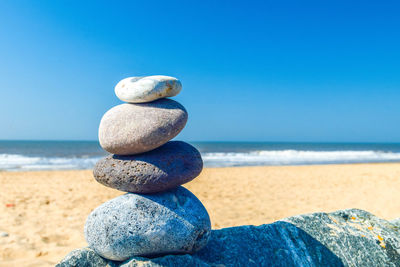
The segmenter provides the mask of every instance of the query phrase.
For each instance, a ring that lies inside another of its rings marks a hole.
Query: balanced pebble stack
[[[171,141],[184,127],[188,118],[187,110],[178,102],[165,98],[177,95],[183,89],[179,79],[166,76],[147,76],[122,79],[115,87],[115,92],[118,98],[126,103],[116,106],[105,113],[99,126],[99,139],[101,147],[112,154],[98,161],[93,171],[95,179],[103,185],[128,193],[106,202],[98,207],[89,215],[85,225],[85,237],[90,247],[101,256],[111,260],[122,261],[134,256],[150,257],[169,254],[192,253],[204,247],[207,243],[211,229],[211,225],[208,213],[200,201],[190,192],[181,185],[192,180],[201,173],[203,165],[201,154],[192,146],[182,141]]]

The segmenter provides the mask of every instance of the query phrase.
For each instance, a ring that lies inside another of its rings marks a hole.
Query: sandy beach
[[[201,200],[209,212],[214,229],[219,228],[249,224],[257,225],[271,222],[286,217],[298,214],[322,211],[328,212],[340,209],[351,208],[365,209],[385,219],[393,219],[400,216],[400,164],[360,164],[338,165],[297,166],[218,168],[205,168],[199,177],[185,186]],[[79,171],[0,172],[0,235],[0,266],[52,266],[62,259],[72,249],[86,245],[83,235],[83,225],[89,213],[100,204],[123,193],[103,186],[95,181],[90,170]]]

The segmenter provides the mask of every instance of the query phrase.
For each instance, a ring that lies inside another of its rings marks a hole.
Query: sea
[[[205,167],[257,166],[302,165],[355,163],[390,162],[400,162],[400,143],[290,143],[268,142],[189,142],[201,152]],[[86,169],[91,169],[98,160],[107,154],[96,141],[0,141],[0,171],[55,170]]]

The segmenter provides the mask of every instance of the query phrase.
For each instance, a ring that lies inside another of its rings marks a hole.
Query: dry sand
[[[270,222],[293,215],[321,211],[331,211],[348,208],[358,208],[367,210],[385,219],[393,219],[400,216],[400,164],[353,164],[344,165],[219,168],[209,168],[204,170],[200,177],[185,186],[198,197],[209,211],[213,228],[218,228],[248,224],[257,225]],[[64,257],[70,250],[87,245],[83,236],[83,225],[88,214],[100,204],[122,193],[100,185],[92,178],[91,171],[41,171],[39,172],[0,172],[0,266],[52,266]],[[9,233],[8,237],[1,237],[2,232]]]

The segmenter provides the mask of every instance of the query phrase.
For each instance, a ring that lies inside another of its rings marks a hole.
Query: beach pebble
[[[123,101],[131,103],[141,103],[150,102],[162,98],[175,96],[181,91],[182,87],[181,82],[177,79],[173,77],[158,75],[153,76],[137,77],[130,77],[122,80],[116,85],[115,89],[115,93],[118,98]]]
[[[156,149],[139,155],[126,156],[110,155],[98,161],[93,170],[95,179],[100,183],[106,186],[127,192],[140,193],[151,193],[164,191],[173,188],[190,181],[199,175],[202,169],[203,165],[200,153],[192,146],[184,142],[178,141],[171,141]]]
[[[103,257],[111,260],[122,261],[133,256],[151,256],[181,253],[192,253],[206,246],[211,229],[210,219],[206,210],[198,199],[186,189],[181,186],[165,192],[147,195],[128,193],[106,202],[94,210],[89,216],[85,225],[85,237],[90,247]]]
[[[188,115],[184,107],[177,102],[169,99],[161,99],[150,103],[138,104],[122,104],[114,107],[105,113],[100,123],[99,130],[99,141],[103,149],[113,154],[122,155],[131,155],[146,152],[154,149],[164,144],[176,136],[184,127],[188,119]]]
[[[6,232],[0,232],[0,237],[7,237],[10,235]]]

